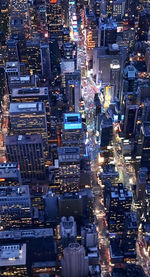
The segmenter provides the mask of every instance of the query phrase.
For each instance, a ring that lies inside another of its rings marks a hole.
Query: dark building
[[[90,189],[86,189],[76,193],[65,193],[64,195],[60,195],[58,201],[59,211],[59,215],[60,217],[64,216],[69,217],[69,216],[73,216],[78,224],[81,224],[91,222],[93,218],[93,195]]]
[[[127,212],[125,215],[125,224],[124,228],[123,235],[122,247],[124,255],[124,261],[127,261],[132,260],[132,261],[136,259],[136,243],[138,231],[138,225],[137,216],[135,212]]]
[[[18,163],[1,163],[0,166],[0,187],[6,186],[10,186],[21,185],[22,183],[21,175],[20,170]]]
[[[51,67],[50,52],[50,48],[48,43],[41,43],[40,47],[41,59],[42,72],[42,76],[48,80],[52,79],[51,78]]]
[[[78,112],[79,110],[79,103],[81,95],[81,72],[79,71],[75,71],[72,73],[66,73],[65,76],[65,80],[66,94],[68,102],[69,111],[72,112]]]
[[[141,165],[142,167],[146,167],[148,170],[148,175],[150,172],[150,163],[149,159],[150,155],[150,146],[149,148],[150,142],[150,124],[149,122],[147,123],[143,123],[142,127],[141,128],[141,138],[142,142],[141,147]]]
[[[111,143],[113,135],[113,130],[112,119],[110,118],[105,117],[102,121],[101,126],[101,148],[103,148],[107,147]]]
[[[122,184],[121,185],[120,183],[115,186],[115,185],[112,186],[110,191],[109,191],[107,196],[106,199],[106,205],[108,213],[107,216],[108,226],[110,233],[122,233],[124,229],[125,219],[125,212],[129,212],[131,207],[132,199],[132,193],[128,189],[124,188]]]
[[[7,136],[6,139],[6,153],[8,162],[12,162],[12,163],[16,162],[20,165],[20,169],[21,173],[23,179],[36,180],[41,179],[45,180],[45,167],[43,149],[43,145],[41,135],[29,135],[31,136],[24,135],[25,136],[21,135],[17,136]]]
[[[117,23],[115,21],[111,20],[110,19],[106,21],[101,21],[103,20],[99,19],[98,40],[98,44],[99,48],[101,46],[108,46],[110,44],[116,43],[117,37]]]
[[[7,187],[0,187],[0,207],[1,221],[1,225],[4,229],[19,228],[23,227],[22,228],[31,226],[32,222],[31,215],[31,203],[30,198],[29,187],[27,186],[15,186],[9,187],[11,186]]]

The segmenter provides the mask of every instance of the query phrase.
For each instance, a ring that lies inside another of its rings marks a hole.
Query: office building
[[[125,216],[125,212],[129,212],[131,207],[132,199],[132,193],[128,189],[123,187],[123,185],[119,183],[119,184],[112,186],[110,191],[109,191],[107,196],[106,203],[108,213],[107,218],[108,222],[108,226],[110,233],[122,233],[124,229]]]
[[[136,131],[137,119],[138,115],[139,105],[137,105],[137,102],[136,95],[133,94],[135,93],[130,93],[125,96],[125,110],[124,125],[124,129],[123,127],[124,134],[126,138],[131,138],[135,136]]]
[[[63,217],[61,218],[60,227],[61,241],[63,248],[68,246],[70,242],[71,243],[76,242],[77,230],[76,222],[75,221],[73,217],[71,215],[68,219],[65,217]]]
[[[106,146],[110,145],[111,142],[113,137],[113,130],[112,119],[110,118],[105,117],[105,119],[104,117],[101,123],[101,147],[102,149],[108,147]]]
[[[96,228],[96,225],[92,224],[89,224],[84,227],[81,227],[81,244],[86,248],[90,248],[97,247],[98,243],[98,236]]]
[[[41,75],[42,71],[41,62],[40,43],[38,40],[27,40],[26,43],[25,53],[26,55],[26,59],[25,64],[26,62],[27,70],[28,74],[34,75],[32,74]]]
[[[80,148],[80,153],[83,154],[85,153],[85,132],[82,121],[81,115],[78,113],[67,113],[65,114],[64,115],[64,120],[62,134],[62,145],[65,146],[79,146]]]
[[[20,63],[16,61],[12,61],[14,62],[6,62],[5,68],[5,72],[8,78],[9,77],[11,76],[18,77],[20,76]]]
[[[0,187],[0,204],[1,224],[2,228],[8,230],[6,229],[15,228],[22,228],[31,226],[32,222],[31,217],[31,204],[30,197],[29,188],[27,185],[25,186]]]
[[[68,247],[64,249],[64,255],[62,261],[62,275],[65,277],[70,277],[70,276],[74,277],[81,276],[79,277],[84,277],[88,276],[88,260],[86,256],[85,255],[85,251],[84,247],[77,243],[70,243]]]
[[[58,40],[62,40],[62,29],[63,25],[62,18],[62,13],[61,2],[58,0],[50,0],[46,5],[47,20],[48,32],[49,34],[52,38],[52,36],[58,39]]]
[[[48,43],[41,43],[40,46],[41,61],[42,71],[42,76],[48,80],[52,79],[51,78],[51,68],[50,53],[50,48]]]
[[[109,85],[115,88],[112,90],[114,90],[112,95],[115,100],[115,97],[121,98],[120,97],[122,85],[122,80],[121,73],[123,70],[124,63],[126,58],[126,48],[122,47],[117,44],[111,44],[107,47],[98,47],[94,48],[93,53],[93,74],[96,78],[96,82],[98,85],[101,81],[104,86]]]
[[[13,162],[11,163],[17,162],[20,166],[21,175],[24,181],[25,178],[26,179],[30,181],[37,180],[44,180],[45,178],[45,164],[43,150],[43,145],[41,135],[38,135],[34,134],[36,135],[31,135],[7,136],[6,139],[6,153],[8,162]]]
[[[150,74],[150,47],[147,47],[146,49],[145,58],[147,70],[147,73]]]
[[[148,121],[147,123],[143,123],[141,129],[141,142],[142,140],[141,147],[141,167],[146,167],[148,170],[148,176],[150,172],[150,163],[149,159],[150,155],[150,146],[149,148],[150,142],[150,124]]]
[[[138,225],[137,216],[135,212],[127,212],[125,215],[125,223],[123,235],[122,247],[124,254],[124,260],[127,261],[131,260],[136,259],[136,243],[138,231]]]
[[[138,77],[138,73],[136,69],[133,65],[130,65],[126,66],[123,72],[123,91],[126,92],[133,92],[137,90],[137,85],[138,85],[137,81]]]
[[[10,92],[12,89],[13,88],[35,87],[37,82],[37,76],[33,75],[29,75],[15,76],[10,76],[12,75],[8,76],[8,87]]]
[[[18,44],[16,40],[11,39],[7,41],[7,52],[8,60],[9,62],[13,61],[11,62],[15,61],[19,61],[19,55],[18,48]]]
[[[44,153],[47,158],[48,152],[48,140],[47,125],[46,114],[46,110],[45,106],[43,102],[32,102],[26,103],[22,102],[24,103],[11,103],[10,106],[10,116],[11,130],[12,134],[17,135],[21,134],[22,135],[40,134],[42,137],[43,141]]]
[[[85,20],[86,36],[86,44],[87,50],[91,50],[98,45],[98,39],[97,24],[96,17],[93,11],[92,10],[86,9],[85,14]]]
[[[114,2],[113,0],[112,14],[113,18],[118,19],[116,20],[120,20],[124,17],[125,11],[126,0],[115,0]]]
[[[85,224],[85,221],[87,224],[87,221],[92,222],[93,218],[93,194],[91,190],[90,189],[86,189],[79,192],[73,193],[66,193],[63,195],[61,194],[58,199],[59,215],[61,217],[65,216],[66,217],[72,216],[74,217],[77,224]]]
[[[47,129],[48,135],[48,141],[50,138],[50,103],[48,87],[23,87],[22,85],[22,88],[13,88],[11,91],[11,102],[20,103],[38,102],[43,102],[45,106],[46,112]]]
[[[10,186],[21,185],[22,183],[21,175],[20,171],[20,167],[19,167],[18,163],[1,163],[0,166],[0,187],[6,186]]]
[[[146,184],[147,184],[148,170],[146,167],[142,167],[139,169],[138,182],[137,180],[136,191],[136,196],[139,201],[144,201],[145,196]]]
[[[98,47],[105,46],[109,46],[107,45],[116,43],[117,37],[117,23],[113,20],[112,19],[102,20],[100,17],[99,19],[98,36]]]
[[[29,271],[26,265],[27,261],[26,259],[27,257],[27,245],[24,243],[16,243],[12,244],[4,244],[0,245],[0,254],[1,252],[0,259],[0,275],[3,276],[21,276],[28,277],[29,275]]]
[[[59,148],[58,149],[58,154],[59,168],[60,188],[61,192],[74,191],[78,191],[80,188],[80,148],[78,147],[61,147]]]
[[[68,102],[69,110],[71,112],[78,112],[79,110],[79,104],[81,96],[81,75],[80,71],[76,71],[72,73],[66,73],[65,76],[65,80],[66,94]]]

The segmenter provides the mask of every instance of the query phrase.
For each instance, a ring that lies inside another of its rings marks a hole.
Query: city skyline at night
[[[150,1],[146,0],[5,0],[0,0],[0,276],[29,277],[150,277],[150,272]]]

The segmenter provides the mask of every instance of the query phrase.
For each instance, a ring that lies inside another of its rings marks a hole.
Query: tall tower
[[[64,249],[64,256],[62,260],[62,267],[63,277],[71,277],[87,277],[88,275],[88,260],[86,256],[85,258],[85,251],[84,247],[77,243],[70,243],[68,247]]]
[[[50,51],[49,44],[47,43],[43,43],[40,45],[41,61],[42,69],[42,73],[43,77],[44,77],[48,80],[50,79],[51,75],[51,68],[50,55]]]

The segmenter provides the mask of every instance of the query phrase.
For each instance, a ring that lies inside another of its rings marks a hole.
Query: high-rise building
[[[148,170],[148,176],[150,172],[150,159],[149,161],[150,153],[150,146],[149,148],[150,140],[150,122],[146,122],[148,123],[143,123],[141,129],[141,141],[142,139],[141,149],[142,153],[141,154],[141,165],[142,167],[146,167]]]
[[[85,15],[85,19],[86,35],[86,42],[87,50],[90,50],[97,46],[98,40],[97,24],[96,17],[93,11],[89,10],[90,9],[86,9]]]
[[[17,228],[23,228],[29,226],[31,226],[32,222],[31,217],[31,206],[29,188],[26,184],[25,186],[0,187],[0,207],[1,221],[1,225],[4,229]]]
[[[68,219],[68,221],[66,217],[62,217],[61,219],[60,226],[60,230],[62,246],[65,247],[67,247],[69,243],[77,241],[76,240],[77,232],[77,228],[76,223],[74,219],[74,217],[70,216]]]
[[[125,224],[124,228],[123,237],[122,246],[124,254],[124,261],[128,261],[131,260],[136,259],[136,243],[138,231],[138,225],[137,216],[135,212],[127,212],[125,215]]]
[[[42,72],[42,76],[46,78],[48,80],[50,80],[51,76],[51,68],[50,53],[50,48],[48,43],[41,43],[40,47],[41,59]]]
[[[116,20],[120,20],[124,17],[125,11],[126,0],[114,0],[113,3],[112,14],[113,18],[118,19]]]
[[[20,103],[22,104],[16,103],[11,103],[10,106],[10,114],[11,130],[12,134],[17,135],[22,134],[20,135],[25,135],[38,134],[42,135],[44,151],[46,158],[48,154],[48,138],[47,127],[46,114],[46,110],[45,106],[43,102],[30,102],[28,103]]]
[[[107,216],[108,220],[108,227],[110,232],[113,233],[122,233],[124,229],[125,213],[130,211],[132,200],[132,192],[128,190],[129,189],[123,187],[123,185],[119,183],[117,186],[112,186],[110,191],[109,191],[106,199],[106,203],[108,214]]]
[[[6,153],[8,162],[17,162],[20,166],[21,175],[23,179],[34,180],[38,180],[45,179],[45,164],[43,150],[43,146],[42,139],[41,135],[31,135],[7,136],[6,139]]]
[[[131,94],[126,95],[125,100],[125,110],[124,127],[124,133],[127,139],[128,138],[133,137],[135,136],[136,128],[137,119],[139,106],[136,103],[136,96],[135,98],[134,94],[130,93]]]
[[[69,111],[72,112],[78,112],[79,110],[79,103],[81,96],[81,75],[80,71],[76,71],[72,73],[66,73],[65,75],[65,79],[66,85],[65,83],[66,89],[66,93],[69,107]]]
[[[45,104],[46,114],[47,127],[48,135],[48,141],[50,137],[50,103],[48,87],[23,87],[22,85],[22,88],[13,88],[11,91],[11,101],[17,103],[21,103],[38,102],[42,102]]]
[[[7,244],[9,243],[3,244],[0,247],[1,256],[0,254],[0,272],[1,276],[22,276],[27,277],[29,276],[29,272],[27,267],[26,264],[27,252],[26,245],[27,247],[26,243],[19,243],[14,242],[13,244]]]
[[[85,153],[85,129],[84,131],[81,115],[78,113],[67,113],[65,114],[64,115],[64,121],[62,135],[62,145],[65,146],[79,146],[80,148],[80,153],[83,154]]]
[[[117,44],[109,44],[109,46],[107,47],[98,47],[94,48],[93,53],[93,74],[96,78],[96,81],[98,85],[101,81],[103,85],[109,85],[113,87],[114,88],[113,97],[114,98],[120,96],[121,92],[122,84],[122,77],[121,73],[123,70],[124,64],[126,57],[126,48],[122,47]]]
[[[90,224],[86,226],[81,228],[81,243],[84,247],[88,248],[92,247],[96,247],[98,244],[98,236],[96,228],[96,225],[92,224]]]
[[[101,148],[106,148],[111,143],[113,135],[113,130],[112,119],[110,118],[105,117],[102,119],[101,126],[101,131],[100,129],[101,135]]]
[[[129,65],[125,67],[123,74],[124,83],[123,86],[123,91],[126,92],[133,92],[137,90],[137,85],[138,73],[136,69],[133,65]]]
[[[21,185],[22,183],[21,175],[19,165],[18,167],[18,163],[1,163],[0,166],[0,187],[7,186],[12,186]]]
[[[15,40],[10,39],[10,40],[7,41],[7,52],[8,60],[9,62],[13,61],[11,62],[15,61],[19,61],[18,45],[17,41]]]
[[[61,2],[58,0],[52,0],[48,1],[46,6],[47,18],[47,23],[49,35],[54,37],[62,40],[62,30],[63,24],[62,26],[63,21],[62,16],[62,11]]]
[[[61,194],[58,199],[59,212],[59,216],[61,217],[65,216],[67,217],[72,216],[75,218],[76,222],[80,224],[84,224],[84,221],[85,219],[90,221],[91,223],[93,219],[93,195],[91,190],[89,189],[85,189],[78,192],[72,193],[71,192],[67,193]]]
[[[62,147],[58,148],[58,155],[59,167],[60,185],[60,189],[62,192],[73,191],[78,191],[80,188],[80,148],[78,147]]]
[[[41,75],[41,60],[40,47],[40,43],[39,41],[34,39],[35,40],[27,40],[26,43],[25,53],[26,55],[26,61],[25,61],[27,68],[27,72],[31,74],[31,75],[34,74]]]
[[[117,23],[111,19],[103,21],[102,21],[100,17],[99,19],[98,36],[98,47],[103,46],[108,46],[108,44],[111,44],[116,43],[117,37]]]
[[[64,256],[62,260],[62,272],[64,277],[70,277],[70,276],[74,277],[81,276],[79,277],[84,277],[88,276],[88,260],[86,256],[85,255],[85,251],[84,247],[77,243],[70,243],[68,247],[64,249]]]
[[[150,74],[150,47],[147,47],[145,56],[145,60],[147,68],[147,73]]]
[[[14,77],[19,77],[20,75],[20,63],[16,61],[12,61],[14,62],[6,62],[5,69],[5,70],[7,77],[13,76]]]

